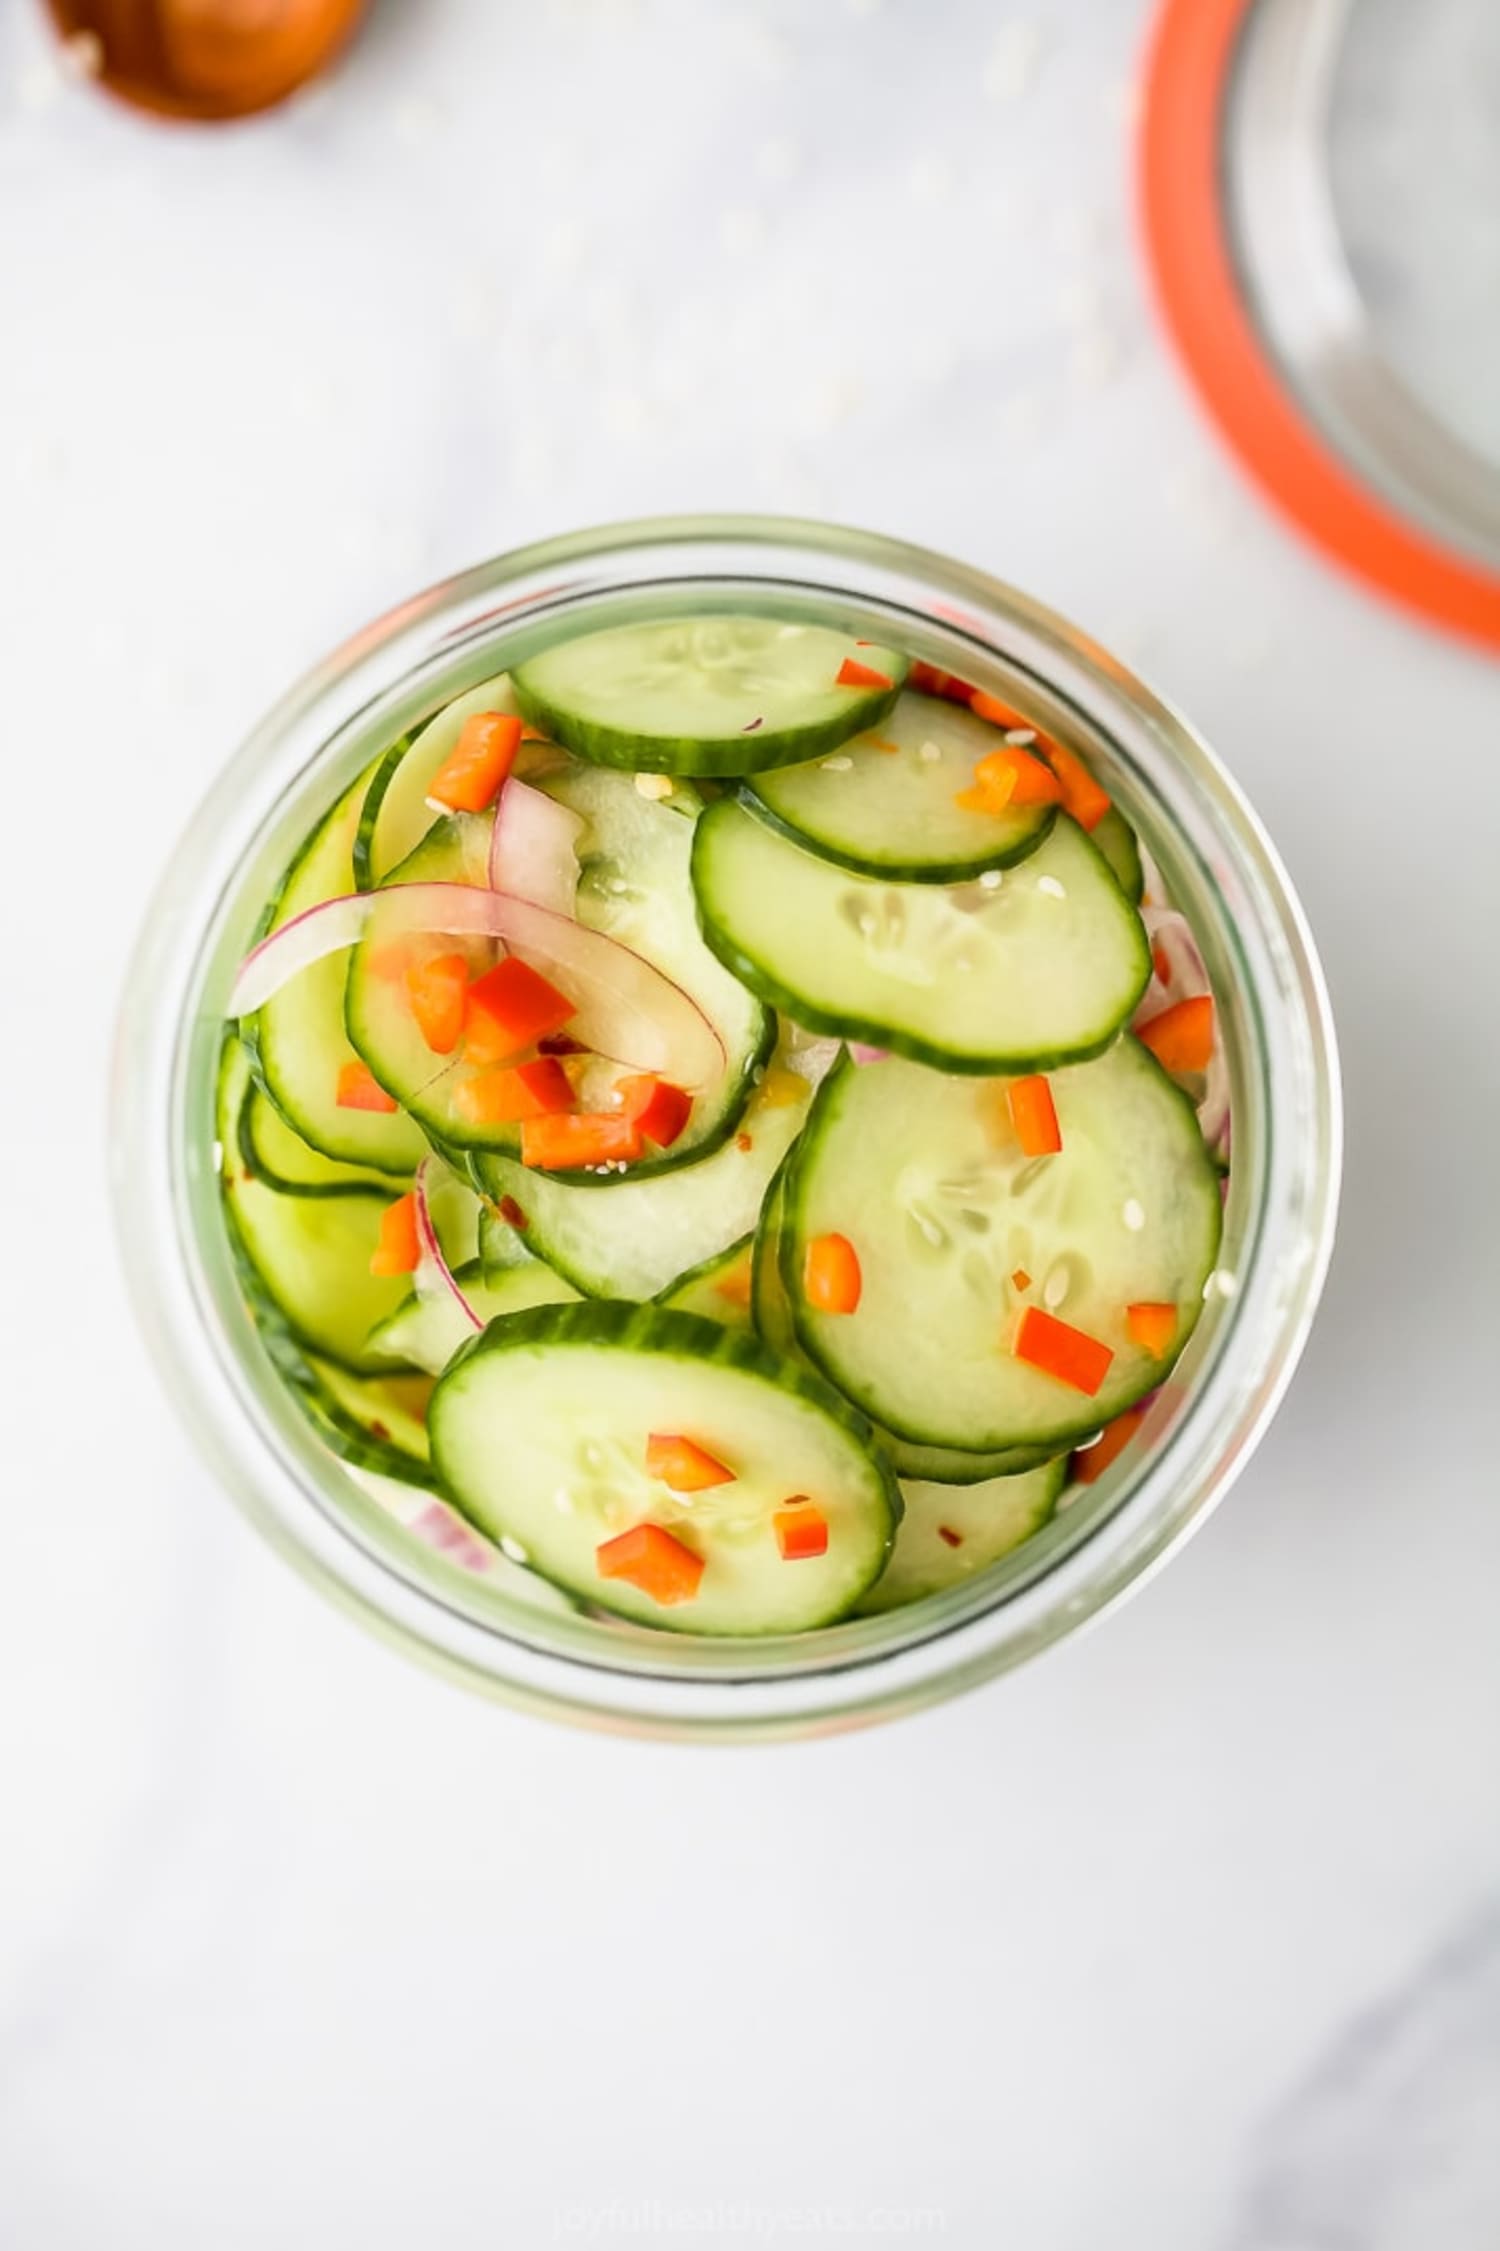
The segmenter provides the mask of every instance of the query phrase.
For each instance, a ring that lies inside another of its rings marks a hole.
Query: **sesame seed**
[[[1006,744],[1016,746],[1028,746],[1036,742],[1037,734],[1035,730],[1027,727],[1020,727],[1007,730],[1003,738]]]
[[[1037,882],[1038,891],[1059,899],[1065,899],[1067,895],[1065,888],[1059,880],[1049,875],[1043,875]]]
[[[529,1560],[529,1554],[525,1547],[509,1535],[505,1534],[499,1538],[498,1545],[502,1553],[512,1562],[525,1565]]]
[[[656,773],[637,773],[634,778],[634,785],[639,795],[651,800],[662,800],[672,795],[673,783],[669,776]]]
[[[1122,1210],[1122,1220],[1126,1229],[1132,1232],[1139,1232],[1145,1227],[1145,1213],[1139,1201],[1133,1197],[1126,1200]]]
[[[844,755],[835,755],[824,759],[821,763],[822,769],[827,771],[842,772],[852,770],[853,763],[852,758]]]
[[[1001,887],[1003,882],[1003,873],[999,870],[989,870],[984,872],[979,876],[978,881],[980,888],[990,892],[998,891]]]
[[[921,761],[928,764],[934,764],[940,762],[943,754],[940,745],[936,742],[929,739],[924,741],[919,747],[918,756]]]

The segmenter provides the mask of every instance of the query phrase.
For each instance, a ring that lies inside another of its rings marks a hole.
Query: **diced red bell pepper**
[[[1043,1074],[1012,1080],[1005,1091],[1012,1124],[1024,1155],[1031,1157],[1060,1152],[1063,1144],[1049,1082]]]
[[[1066,745],[1050,740],[1046,746],[1047,758],[1062,788],[1064,809],[1086,830],[1091,831],[1110,809],[1111,799],[1081,760]]]
[[[457,1046],[463,1032],[470,963],[462,953],[454,952],[410,963],[405,970],[405,983],[413,1015],[426,1045],[436,1054],[450,1054]]]
[[[639,1158],[644,1144],[638,1123],[617,1113],[582,1113],[538,1117],[522,1121],[521,1150],[523,1164],[539,1170],[572,1169],[618,1162],[631,1162]]]
[[[511,771],[522,738],[523,724],[518,716],[491,712],[471,715],[464,723],[455,748],[429,783],[428,799],[453,811],[480,812],[494,802]]]
[[[1170,1351],[1177,1333],[1178,1317],[1176,1304],[1161,1302],[1138,1302],[1126,1306],[1126,1319],[1128,1331],[1133,1341],[1155,1358],[1165,1358]]]
[[[1035,721],[1000,698],[985,690],[973,689],[969,697],[970,707],[976,716],[1006,732],[1025,730],[1040,736],[1042,732]]]
[[[1214,1005],[1211,996],[1203,995],[1181,1001],[1136,1027],[1136,1035],[1168,1072],[1177,1075],[1206,1071],[1213,1053]]]
[[[836,684],[849,687],[888,689],[894,685],[892,678],[876,669],[851,658],[845,658],[842,663],[836,676]]]
[[[417,1229],[415,1193],[409,1192],[388,1206],[382,1216],[377,1247],[369,1262],[372,1275],[393,1277],[414,1272],[420,1262],[420,1243]]]
[[[908,685],[913,691],[940,697],[967,705],[975,692],[970,685],[951,674],[918,659],[910,667]]]
[[[384,1114],[395,1113],[401,1105],[379,1084],[363,1059],[354,1058],[340,1066],[336,1084],[336,1107]]]
[[[1015,1335],[1014,1356],[1088,1396],[1095,1396],[1105,1380],[1114,1356],[1111,1348],[1034,1304],[1024,1309]]]
[[[646,1449],[646,1466],[648,1474],[659,1479],[675,1492],[686,1493],[704,1490],[735,1482],[735,1473],[716,1457],[690,1438],[677,1434],[648,1434]]]
[[[803,1287],[809,1304],[818,1311],[831,1314],[851,1314],[857,1309],[862,1291],[862,1274],[857,1252],[845,1236],[831,1232],[812,1239],[807,1246],[804,1259]]]
[[[1088,1484],[1099,1479],[1135,1436],[1145,1418],[1146,1408],[1138,1407],[1127,1411],[1106,1425],[1101,1437],[1091,1446],[1075,1453],[1071,1460],[1071,1474],[1075,1481]]]
[[[1020,745],[1006,745],[981,757],[974,768],[976,786],[982,789],[992,789],[1004,805],[1027,806],[1061,802],[1063,795],[1062,783],[1046,764]]]
[[[507,956],[468,986],[465,1014],[465,1051],[468,1060],[476,1064],[503,1063],[535,1044],[543,1037],[558,1032],[576,1013],[576,1005],[537,971],[514,956]]]
[[[596,1568],[601,1578],[624,1580],[661,1605],[670,1606],[694,1598],[705,1567],[704,1559],[663,1527],[643,1522],[599,1545],[596,1550]]]
[[[826,1517],[803,1496],[798,1495],[773,1514],[772,1523],[780,1554],[784,1560],[813,1559],[826,1553],[829,1542],[829,1529]]]
[[[461,1119],[474,1124],[513,1123],[566,1112],[573,1108],[573,1089],[560,1064],[548,1056],[518,1066],[486,1068],[457,1083],[452,1096],[453,1109]]]
[[[653,1074],[628,1077],[620,1082],[617,1089],[625,1116],[635,1121],[645,1139],[663,1149],[671,1147],[680,1136],[691,1114],[692,1098],[684,1089]]]

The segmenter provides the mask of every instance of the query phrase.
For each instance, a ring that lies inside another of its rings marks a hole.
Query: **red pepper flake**
[[[1011,1281],[1014,1288],[1018,1291],[1023,1292],[1031,1287],[1032,1278],[1024,1268],[1019,1267],[1012,1272]]]
[[[553,1056],[565,1056],[589,1053],[586,1045],[564,1032],[546,1034],[537,1041],[538,1053]]]
[[[959,1548],[963,1543],[963,1536],[946,1525],[940,1525],[937,1529],[940,1538],[951,1548]]]
[[[390,1432],[387,1426],[377,1419],[373,1419],[368,1426],[370,1435],[378,1441],[388,1441],[390,1437]]]
[[[1171,964],[1164,948],[1158,943],[1152,950],[1152,961],[1154,973],[1157,979],[1164,987],[1170,985],[1172,975]]]
[[[747,1133],[742,1132],[736,1135],[736,1148],[743,1153],[749,1153],[753,1147],[752,1137]]]
[[[763,715],[759,715],[740,730],[747,733],[755,731],[763,725]]]
[[[528,1217],[513,1197],[506,1195],[501,1198],[497,1207],[500,1216],[507,1224],[519,1230],[527,1228]]]

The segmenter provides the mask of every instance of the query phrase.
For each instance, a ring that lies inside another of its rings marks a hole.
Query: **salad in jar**
[[[320,816],[278,880],[232,991],[215,1096],[222,1206],[246,1307],[280,1376],[328,1448],[365,1473],[413,1532],[476,1574],[520,1567],[595,1616],[704,1637],[790,1635],[929,1599],[1009,1556],[1126,1450],[1194,1330],[1218,1254],[1230,1122],[1216,1004],[1195,938],[1087,760],[1019,707],[832,624],[707,611],[574,633],[457,698],[373,760]]]

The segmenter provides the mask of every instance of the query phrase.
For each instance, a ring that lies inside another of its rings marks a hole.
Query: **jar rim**
[[[1036,603],[972,568],[876,534],[773,517],[688,517],[611,525],[505,553],[430,588],[361,631],[294,685],[236,754],[179,841],[150,910],[127,978],[115,1067],[114,1206],[133,1300],[167,1389],[221,1483],[303,1573],[385,1637],[470,1686],[518,1705],[626,1732],[758,1739],[841,1727],[923,1706],[1013,1665],[1102,1613],[1153,1572],[1227,1491],[1273,1415],[1303,1349],[1331,1254],[1342,1152],[1337,1041],[1321,970],[1297,896],[1255,814],[1204,743],[1178,714],[1090,639]],[[202,1090],[221,1035],[226,974],[318,788],[331,797],[378,743],[496,669],[496,649],[690,590],[896,623],[912,652],[1003,692],[1016,686],[1096,751],[1167,870],[1239,1012],[1234,1175],[1241,1248],[1186,1385],[1137,1470],[1007,1575],[1001,1566],[943,1597],[774,1646],[629,1631],[525,1608],[418,1548],[315,1440],[277,1416],[249,1319],[231,1309]]]

